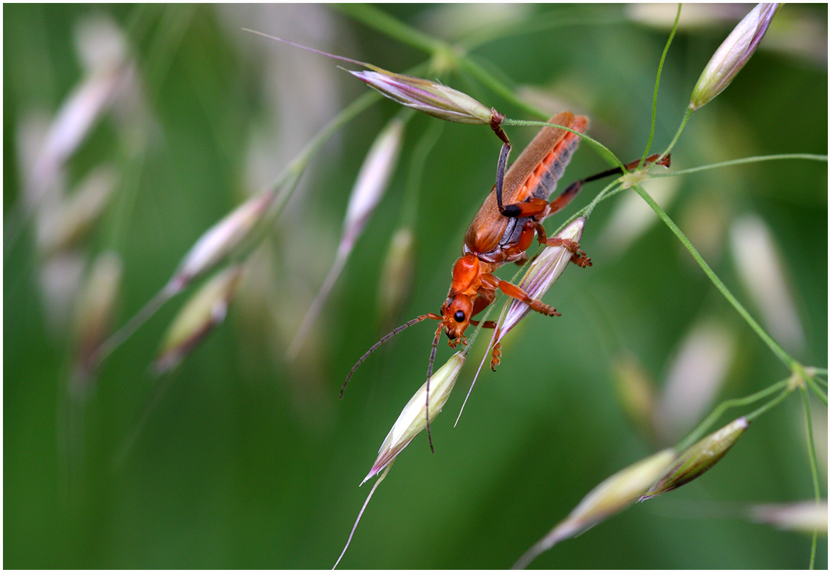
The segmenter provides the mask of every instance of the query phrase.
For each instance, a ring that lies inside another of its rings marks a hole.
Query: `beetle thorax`
[[[466,254],[457,260],[452,271],[452,284],[450,290],[451,295],[459,293],[474,294],[479,285],[479,278],[481,270],[480,266],[480,262],[476,256],[472,254]]]

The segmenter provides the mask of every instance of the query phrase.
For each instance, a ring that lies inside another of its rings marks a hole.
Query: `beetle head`
[[[464,332],[470,323],[473,307],[473,302],[469,296],[462,294],[457,294],[448,298],[442,307],[442,324],[446,331],[451,346],[455,347],[459,340],[465,343]]]

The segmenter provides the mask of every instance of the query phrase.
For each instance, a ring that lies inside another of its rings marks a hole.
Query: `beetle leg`
[[[538,233],[537,226],[541,227],[542,226],[531,220],[525,222],[517,243],[518,250],[523,252],[527,250],[533,242],[534,236]],[[543,228],[541,232],[545,232]]]
[[[547,210],[545,217],[549,216],[561,210],[567,206],[580,191],[585,180],[580,180],[570,184],[561,194],[547,205]]]
[[[549,216],[561,210],[570,203],[573,198],[578,194],[584,183],[590,182],[614,175],[620,175],[624,173],[620,168],[616,167],[595,174],[577,181],[571,184],[555,199],[549,203],[549,209],[545,216]],[[670,165],[670,154],[662,158],[659,155],[655,154],[645,158],[645,164],[655,162],[657,164],[668,168]],[[643,160],[637,160],[625,165],[625,169],[629,170],[637,168]]]
[[[591,259],[579,248],[579,244],[571,240],[554,237],[553,238],[549,238],[544,242],[548,246],[561,246],[567,249],[572,255],[570,261],[580,267],[585,268],[592,265]]]
[[[499,211],[503,213],[504,209],[502,201],[503,185],[507,161],[512,146],[506,141],[501,148],[497,169],[496,195]]]
[[[535,231],[538,236],[539,243],[542,243],[550,247],[554,247],[559,246],[564,247],[572,254],[571,261],[582,268],[585,268],[592,265],[591,259],[585,255],[583,251],[579,249],[579,244],[569,239],[564,239],[557,237],[548,238],[544,229],[540,223],[532,223],[534,226]]]
[[[548,238],[545,242],[546,246],[553,247],[560,246],[566,248],[572,255],[570,261],[583,269],[592,265],[592,260],[579,248],[579,244],[571,240],[555,237],[553,238]]]
[[[505,294],[528,305],[534,311],[550,316],[558,316],[560,315],[555,308],[544,303],[540,300],[531,298],[523,289],[509,282],[500,280],[491,274],[488,278],[495,282],[496,286]]]
[[[539,215],[545,212],[547,208],[547,201],[543,199],[533,198],[525,202],[504,205],[502,197],[503,193],[503,188],[507,162],[511,148],[510,143],[504,143],[501,148],[497,171],[496,190],[497,205],[500,213],[504,216],[513,218],[518,217],[530,217]]]
[[[536,234],[536,223],[531,220],[527,220],[524,224],[519,237],[517,241],[502,249],[502,252],[505,259],[516,263],[517,265],[522,266],[528,259],[526,252],[533,243],[534,238]]]
[[[491,304],[495,298],[495,290],[487,288],[479,288],[478,295],[474,302],[470,316],[475,316]],[[471,321],[472,325],[477,325],[479,321]],[[490,327],[485,325],[484,327]]]

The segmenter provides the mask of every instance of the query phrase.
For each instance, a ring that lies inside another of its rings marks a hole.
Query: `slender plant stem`
[[[555,124],[541,121],[533,121],[519,120],[506,118],[502,123],[503,126],[526,126],[545,127],[552,126],[575,134],[592,146],[597,149],[600,155],[605,157],[611,164],[615,164],[625,172],[625,166],[606,146],[594,139],[582,133],[576,131],[570,128]]]
[[[405,194],[400,227],[412,226],[417,219],[419,199],[421,188],[421,182],[428,158],[444,129],[445,121],[431,121],[427,130],[421,137],[415,146],[411,157],[409,173]]]
[[[817,390],[818,384],[814,382],[811,378],[807,378],[807,382],[810,387],[813,390],[814,396],[815,394],[826,407],[828,403],[827,395],[818,388]]]
[[[480,64],[469,57],[465,57],[458,60],[458,64],[460,68],[468,73],[505,100],[509,102],[528,114],[544,119],[550,116],[549,114],[525,102],[516,96],[513,91]]]
[[[694,110],[687,107],[682,121],[680,126],[677,131],[674,138],[666,149],[661,155],[661,159],[669,154],[678,140],[685,127],[685,126]]]
[[[826,393],[822,389],[822,384],[826,385],[826,382],[808,377],[806,380],[809,387],[818,398],[819,398],[826,406],[828,402]]]
[[[512,20],[503,21],[477,29],[458,41],[457,45],[461,46],[467,51],[473,50],[479,46],[518,35],[525,37],[530,34],[554,30],[562,28],[571,29],[578,26],[606,26],[630,24],[630,19],[625,18],[620,11],[616,16],[610,18],[601,14],[586,16],[572,9],[572,14],[561,10],[553,11]],[[579,11],[584,11],[585,3],[579,7]]]
[[[660,178],[671,177],[695,173],[703,171],[731,166],[763,162],[777,160],[794,160],[801,159],[827,162],[828,156],[826,155],[799,153],[791,154],[778,154],[744,158],[715,163],[664,174],[653,175],[653,178]]]
[[[783,350],[777,342],[760,326],[723,283],[705,261],[683,232],[677,226],[673,221],[644,189],[638,184],[631,187],[638,193],[663,221],[687,249],[704,272],[750,326],[788,368],[793,372],[797,367],[797,362]]]
[[[765,404],[749,414],[745,416],[748,421],[752,421],[777,405],[787,397],[791,392],[793,386],[788,379],[788,387],[783,391],[774,399]]]
[[[614,194],[621,191],[622,187],[618,181],[613,181],[600,191],[592,201],[582,209],[573,215],[573,219],[583,215],[587,219],[598,204]],[[564,222],[561,228],[557,230],[555,235],[562,231],[567,224],[570,224],[571,220]]]
[[[815,445],[813,433],[813,426],[811,418],[811,413],[807,389],[802,384],[801,391],[805,414],[806,430],[808,442],[808,454],[809,458],[815,498],[817,505],[821,502],[819,478],[818,474],[816,458]],[[815,561],[817,538],[817,531],[813,531],[809,569],[814,569]]]
[[[444,43],[415,29],[396,19],[372,5],[360,4],[338,4],[334,7],[352,18],[391,37],[397,41],[434,56],[438,52],[448,52],[448,46]]]
[[[644,164],[652,144],[655,129],[656,119],[656,111],[658,91],[663,67],[670,46],[676,33],[681,12],[682,4],[678,4],[677,9],[676,17],[669,37],[664,48],[658,67],[654,90],[652,109],[652,114],[649,137],[641,161],[641,166]]]
[[[771,155],[738,159],[688,169],[671,173],[650,175],[650,178],[656,179],[660,178],[675,177],[681,175],[694,173],[711,169],[773,160],[792,160],[799,159],[823,161],[827,161],[827,155],[803,154],[780,154],[776,155]],[[615,182],[600,193],[596,197],[589,206],[585,207],[576,214],[566,224],[578,216],[582,216],[588,209],[588,213],[599,203],[613,197],[626,189],[625,187],[618,185],[613,189],[609,187],[618,184]]]
[[[789,379],[784,379],[760,391],[745,397],[728,400],[721,402],[694,430],[675,448],[679,451],[683,451],[701,438],[721,416],[725,411],[731,408],[746,406],[765,398],[779,391],[784,396],[788,395],[790,391],[788,387]],[[746,417],[751,419],[757,417],[757,413],[755,412]],[[780,394],[778,399],[781,399]]]
[[[802,399],[805,412],[806,430],[808,441],[808,451],[813,479],[814,495],[817,502],[821,501],[819,479],[817,469],[815,446],[809,399],[806,387],[801,386]]]

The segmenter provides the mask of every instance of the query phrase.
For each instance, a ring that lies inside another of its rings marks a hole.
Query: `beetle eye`
[[[465,315],[463,311],[459,310],[454,315],[454,317],[455,321],[460,323],[464,321],[465,319]]]

